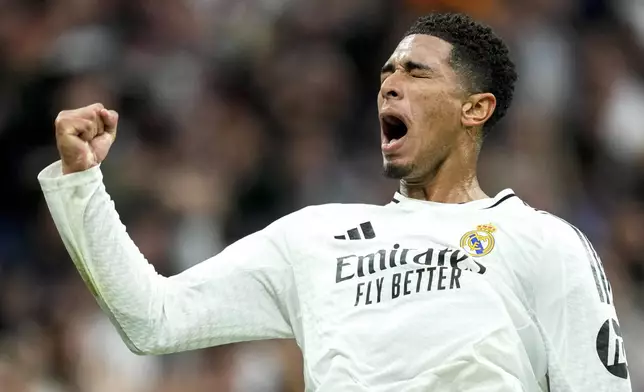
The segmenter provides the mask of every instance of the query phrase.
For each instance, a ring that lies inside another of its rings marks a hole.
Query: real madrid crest
[[[497,229],[491,224],[485,224],[483,225],[478,225],[476,229],[465,233],[461,238],[460,245],[463,250],[467,252],[470,256],[477,257],[485,256],[493,250],[495,242],[493,234]]]

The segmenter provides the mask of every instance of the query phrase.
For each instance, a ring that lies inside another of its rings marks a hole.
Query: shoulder
[[[600,257],[585,233],[576,226],[557,216],[543,211],[536,211],[544,240],[539,254],[546,257],[541,257],[538,264],[539,280],[542,286],[550,290],[557,287],[564,292],[569,292],[578,287],[587,287],[593,292],[596,288],[600,301],[610,304],[612,300],[611,289]]]
[[[582,282],[597,282],[605,278],[600,258],[585,233],[573,224],[558,216],[547,212],[532,209],[523,214],[516,216],[515,220],[521,227],[519,237],[521,242],[514,249],[521,253],[526,275],[531,285],[545,287],[549,290],[561,289],[565,286],[571,287]]]
[[[502,209],[496,209],[494,217],[500,224],[504,224],[515,239],[519,240],[522,249],[528,254],[539,257],[556,254],[560,255],[577,256],[595,252],[587,236],[577,226],[550,212],[535,209],[519,199],[515,199],[513,203],[509,203]]]
[[[527,213],[526,218],[534,229],[538,230],[543,250],[549,253],[556,253],[560,255],[564,254],[572,256],[586,255],[593,257],[596,252],[585,233],[573,224],[558,216],[549,212],[533,209]]]

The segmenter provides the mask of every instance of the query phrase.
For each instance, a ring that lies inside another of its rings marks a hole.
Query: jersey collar
[[[424,206],[425,207],[446,209],[448,208],[469,210],[468,209],[476,210],[491,209],[497,207],[509,200],[515,199],[519,200],[513,190],[508,188],[501,191],[495,197],[477,200],[469,202],[456,204],[457,203],[444,203],[421,200],[413,199],[404,196],[398,192],[395,193],[391,202],[390,205],[416,207]]]

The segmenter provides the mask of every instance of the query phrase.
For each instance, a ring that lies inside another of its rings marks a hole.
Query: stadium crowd
[[[297,347],[291,341],[247,343],[161,357],[140,357],[130,353],[82,283],[55,230],[36,181],[37,172],[57,159],[52,122],[59,111],[100,102],[121,112],[118,140],[103,167],[107,186],[133,239],[160,274],[175,274],[220,251],[227,244],[302,206],[330,202],[364,202],[386,204],[397,185],[381,176],[380,138],[375,103],[380,69],[409,24],[418,14],[435,9],[463,10],[490,23],[511,45],[521,79],[510,115],[488,137],[481,156],[481,181],[489,195],[509,186],[530,205],[557,214],[581,228],[595,244],[611,282],[625,342],[634,391],[644,392],[644,71],[644,2],[631,0],[155,0],[0,0],[0,347],[0,390],[4,392],[182,392],[302,392],[302,365]]]

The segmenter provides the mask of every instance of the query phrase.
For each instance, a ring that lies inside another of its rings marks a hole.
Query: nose
[[[401,84],[398,80],[397,75],[394,74],[387,78],[383,83],[381,87],[381,92],[380,90],[381,95],[385,100],[389,100],[393,99],[398,100],[403,99],[404,95],[403,88],[402,90]]]

